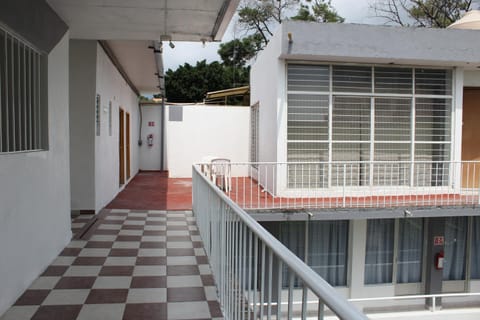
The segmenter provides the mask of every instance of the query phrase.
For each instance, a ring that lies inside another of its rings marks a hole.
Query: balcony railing
[[[193,166],[193,209],[204,245],[215,279],[222,310],[226,319],[291,319],[295,316],[303,319],[314,316],[319,319],[323,319],[326,308],[340,319],[368,319],[323,279],[261,226],[200,171],[200,167]],[[318,302],[313,305],[308,303],[312,299]]]
[[[373,161],[367,162],[359,161],[355,162],[253,163],[240,163],[224,164],[229,167],[223,170],[227,175],[215,175],[209,170],[204,170],[204,174],[216,183],[234,201],[243,209],[256,210],[283,209],[298,209],[373,208],[477,206],[480,202],[480,162],[474,161],[455,162],[451,161],[419,161],[413,162],[391,161]],[[208,163],[201,168],[208,168]]]

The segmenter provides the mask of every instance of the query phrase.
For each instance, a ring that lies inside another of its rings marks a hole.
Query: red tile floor
[[[130,320],[171,319],[178,320],[223,319],[213,278],[194,217],[190,210],[170,211],[174,208],[191,208],[191,193],[185,194],[191,187],[187,183],[179,184],[167,180],[163,173],[140,173],[110,205],[126,207],[119,209],[105,209],[90,222],[82,215],[73,220],[72,229],[77,235],[44,272],[40,275],[3,316],[0,320],[96,320]],[[139,209],[152,206],[148,211]]]
[[[141,171],[134,177],[124,189],[118,195],[114,200],[107,205],[107,209],[118,209],[159,210],[192,210],[192,178],[168,178],[168,172]]]

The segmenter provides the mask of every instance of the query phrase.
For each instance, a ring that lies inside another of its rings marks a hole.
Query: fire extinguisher
[[[153,134],[149,134],[148,136],[147,134],[147,143],[149,147],[152,147],[153,145]]]
[[[439,252],[435,255],[435,268],[438,270],[442,270],[444,266],[444,252],[443,250]]]

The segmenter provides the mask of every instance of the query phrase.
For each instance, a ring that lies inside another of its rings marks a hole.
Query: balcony
[[[437,311],[438,319],[446,319],[464,312],[477,316],[478,309],[460,310],[464,299],[475,299],[478,293],[395,295],[390,296],[380,293],[368,298],[347,299],[349,295],[348,291],[331,287],[327,282],[256,222],[254,217],[246,212],[276,210],[325,209],[350,208],[393,208],[410,207],[421,208],[447,206],[452,207],[476,207],[479,201],[478,162],[453,162],[391,163],[300,163],[290,164],[268,163],[246,163],[226,164],[220,169],[206,164],[193,167],[193,209],[216,282],[220,301],[225,318],[240,319],[291,319],[295,318],[364,319],[361,309],[373,318],[387,318],[394,313],[399,320],[414,315],[421,317],[436,317],[431,311]],[[433,300],[433,307],[429,311],[424,309],[426,299]],[[444,308],[440,313],[435,306],[441,297]],[[364,168],[368,169],[368,176],[359,174]],[[375,289],[382,293],[381,285]]]
[[[381,162],[358,162],[252,163],[231,163],[226,183],[221,181],[221,177],[210,175],[210,179],[216,179],[215,183],[220,186],[227,184],[226,194],[243,209],[252,211],[318,209],[383,208],[424,208],[447,207],[476,207],[480,202],[480,162],[474,161],[456,162],[452,161],[408,162],[397,161]],[[208,171],[203,172],[208,176]]]

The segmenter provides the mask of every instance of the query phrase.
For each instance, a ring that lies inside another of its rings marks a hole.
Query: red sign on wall
[[[434,239],[434,246],[440,246],[444,245],[444,237],[442,236],[435,236]]]
[[[155,122],[153,121],[149,121],[148,124],[149,127],[154,127],[155,126]]]

